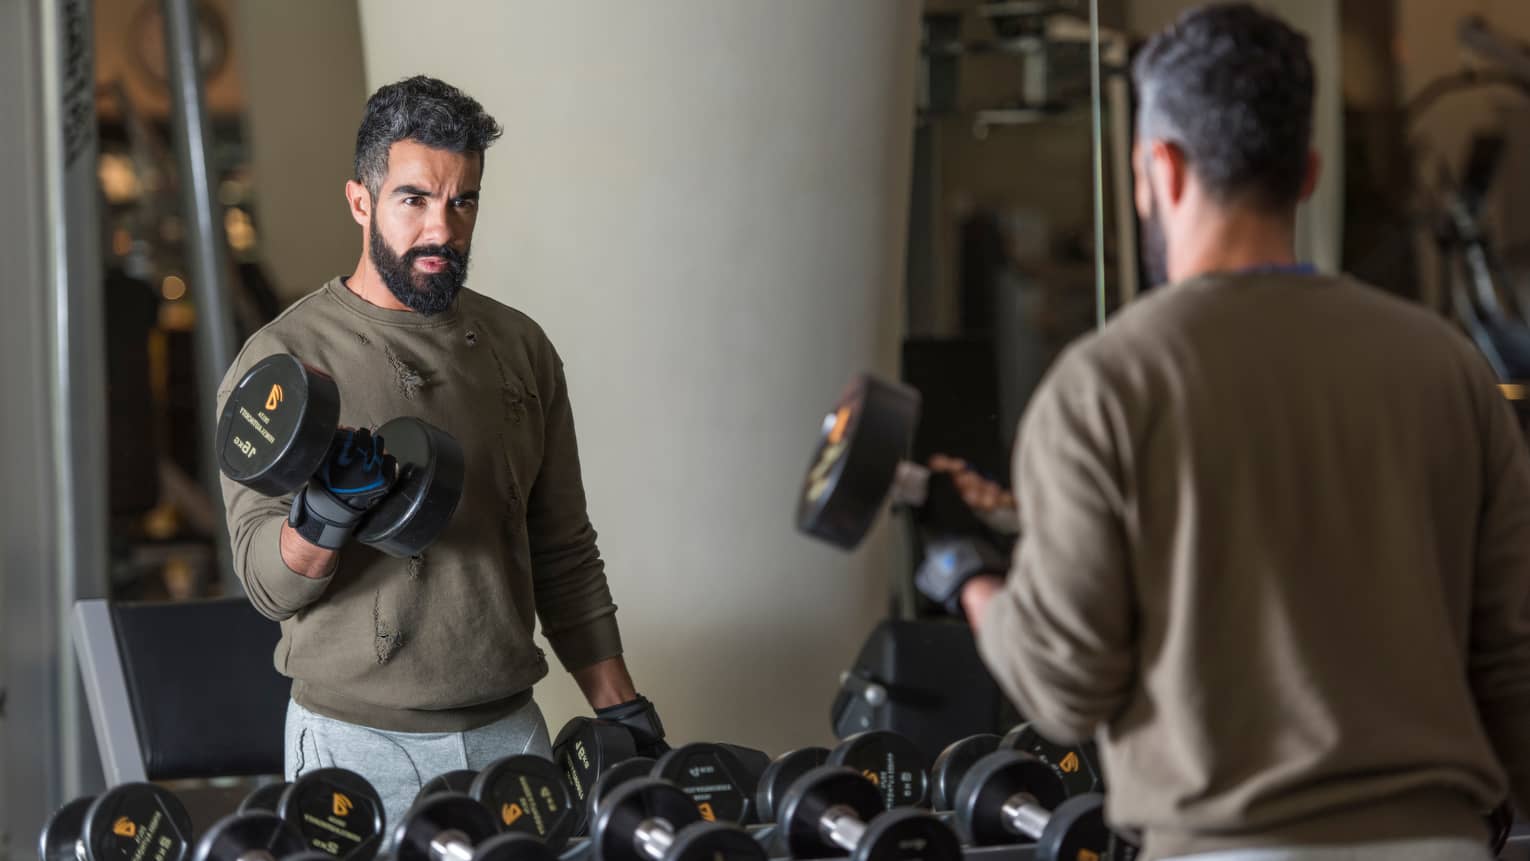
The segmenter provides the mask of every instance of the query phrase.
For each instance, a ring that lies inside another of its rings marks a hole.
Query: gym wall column
[[[0,208],[0,296],[0,365],[5,371],[5,407],[0,413],[0,643],[0,857],[27,855],[47,814],[71,796],[99,792],[102,777],[70,640],[69,615],[76,598],[100,597],[106,593],[107,569],[104,327],[97,210],[92,4],[86,0],[27,0],[0,4],[0,126],[0,182],[11,192],[8,205]]]
[[[505,137],[489,153],[469,284],[532,315],[549,332],[566,362],[591,506],[637,685],[657,703],[675,740],[728,739],[777,751],[830,738],[828,711],[839,674],[886,607],[894,531],[885,526],[852,556],[807,541],[793,527],[795,499],[821,420],[852,371],[897,372],[919,11],[915,0],[808,2],[682,0],[597,4],[463,0],[426,10],[410,0],[374,0],[360,5],[369,89],[418,72],[440,76],[476,96],[505,125]],[[537,691],[552,730],[587,709],[570,679],[557,670]]]

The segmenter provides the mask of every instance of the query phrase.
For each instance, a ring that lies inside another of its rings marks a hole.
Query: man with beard
[[[969,571],[922,570],[920,589],[970,620],[993,677],[1044,736],[1065,744],[1097,737],[1109,786],[1108,820],[1143,837],[1144,859],[1187,858],[1220,861],[1487,859],[1483,815],[1507,797],[1530,804],[1530,459],[1492,372],[1466,339],[1432,311],[1299,263],[1294,250],[1295,209],[1316,183],[1317,161],[1311,150],[1313,71],[1304,37],[1249,4],[1192,9],[1147,44],[1133,66],[1139,97],[1136,198],[1156,279],[1166,283],[1066,350],[1037,391],[1021,423],[1013,470],[1022,533],[1006,578]],[[996,489],[956,463],[940,462],[975,506],[1004,505]]]
[[[545,655],[532,641],[536,622],[599,716],[625,723],[649,754],[663,749],[663,729],[651,704],[637,693],[624,663],[615,612],[585,502],[567,383],[560,358],[542,330],[527,316],[464,287],[487,148],[502,132],[477,101],[439,80],[417,77],[382,87],[368,100],[355,145],[355,178],[344,187],[350,213],[361,229],[363,249],[353,272],[323,285],[252,336],[222,381],[219,405],[253,364],[274,353],[289,353],[335,378],[342,395],[341,429],[320,472],[294,498],[272,499],[225,478],[222,484],[237,573],[257,611],[282,624],[275,666],[294,681],[287,715],[286,778],[333,765],[367,776],[383,798],[389,822],[397,822],[425,780],[452,770],[477,769],[504,755],[527,752],[550,756],[549,735],[531,689],[549,671]],[[418,557],[398,560],[345,537],[392,488],[398,468],[370,429],[404,414],[417,416],[450,432],[463,446],[466,474],[461,500],[445,532]]]

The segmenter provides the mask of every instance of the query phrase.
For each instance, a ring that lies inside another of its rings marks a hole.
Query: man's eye
[[[417,206],[422,203],[422,199],[417,196],[411,196],[403,199],[402,203],[407,206]]]
[[[453,201],[455,208],[466,210],[476,208],[477,201],[472,199],[460,198]]]

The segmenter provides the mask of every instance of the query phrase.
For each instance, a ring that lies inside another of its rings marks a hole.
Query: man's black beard
[[[413,247],[401,256],[395,253],[382,237],[374,219],[370,228],[370,257],[383,282],[398,301],[414,311],[428,317],[449,310],[464,283],[468,267],[468,253],[443,245],[424,245]],[[419,257],[440,257],[447,264],[441,271],[433,273],[414,272],[414,263]]]
[[[1148,288],[1164,285],[1168,281],[1167,262],[1167,244],[1155,194],[1151,199],[1149,214],[1141,221],[1141,256],[1148,282]]]

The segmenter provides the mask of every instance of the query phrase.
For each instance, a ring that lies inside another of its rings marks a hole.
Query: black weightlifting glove
[[[395,458],[385,453],[383,439],[363,428],[338,431],[318,471],[294,499],[287,520],[302,538],[322,548],[337,549],[347,541],[365,514],[386,496],[396,483],[399,469]]]
[[[1005,570],[1003,557],[987,542],[971,537],[933,540],[927,544],[925,558],[915,574],[915,586],[925,597],[941,606],[949,613],[960,618],[964,617],[961,601],[962,589],[971,578],[987,573],[1002,574]]]
[[[631,701],[595,710],[597,719],[618,723],[628,730],[634,738],[637,755],[655,758],[669,751],[670,747],[664,740],[664,728],[652,703],[640,693]]]

